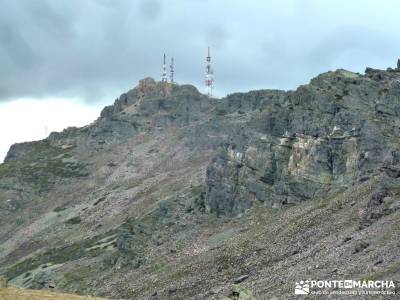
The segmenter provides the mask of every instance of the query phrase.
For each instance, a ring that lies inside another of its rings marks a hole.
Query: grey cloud
[[[3,0],[0,16],[0,102],[23,97],[41,98],[50,97],[77,97],[89,102],[110,101],[120,93],[134,86],[138,80],[146,76],[160,77],[162,53],[175,57],[177,82],[196,84],[202,90],[207,45],[211,45],[216,81],[216,89],[219,95],[235,91],[262,88],[276,88],[289,89],[306,82],[317,73],[337,67],[363,69],[368,65],[384,68],[395,63],[398,57],[400,24],[394,11],[399,11],[400,2],[387,0],[384,5],[372,0],[358,1],[299,1],[295,0],[273,1],[205,0],[201,1],[173,0],[77,0],[63,1],[41,0]],[[354,49],[362,51],[362,56],[348,59]]]
[[[9,24],[0,21],[0,46],[2,54],[0,58],[3,66],[5,65],[11,67],[10,71],[14,71],[12,67],[21,71],[32,66],[37,58],[32,49],[31,46],[25,39],[18,30],[14,28]]]
[[[212,45],[216,48],[223,48],[225,44],[226,44],[230,37],[229,34],[226,29],[221,25],[214,25],[209,28],[206,33],[206,43],[208,40],[208,43]]]
[[[141,0],[140,3],[140,11],[144,17],[150,20],[154,20],[158,18],[161,14],[161,12],[162,10],[160,1],[156,0]]]
[[[368,52],[368,56],[372,59],[376,56],[386,57],[388,49],[396,49],[396,41],[389,38],[386,34],[380,33],[365,27],[351,25],[349,26],[340,27],[334,31],[329,33],[317,43],[315,47],[310,53],[308,57],[309,65],[317,67],[323,62],[332,67],[340,68],[336,63],[337,59],[341,57],[342,54],[348,51],[361,51]],[[354,58],[355,65],[363,66],[361,65],[369,62],[360,60],[367,58],[363,57],[359,57],[355,56]]]
[[[31,29],[37,30],[43,35],[50,37],[58,42],[59,41],[70,38],[73,34],[72,25],[74,20],[71,15],[65,15],[63,11],[67,8],[59,4],[62,2],[50,1],[25,1],[26,4],[24,8],[25,12],[28,17],[34,17],[32,24],[34,28]]]

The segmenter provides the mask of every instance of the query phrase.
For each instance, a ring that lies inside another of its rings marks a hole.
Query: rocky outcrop
[[[250,207],[256,202],[262,202],[271,207],[276,207],[326,195],[375,175],[383,171],[393,176],[399,176],[399,125],[398,118],[400,114],[400,74],[368,69],[365,76],[343,70],[323,74],[313,79],[310,84],[288,93],[278,101],[269,103],[259,114],[253,116],[245,130],[247,138],[240,142],[227,145],[208,167],[207,176],[208,188],[206,202],[209,211],[219,214],[237,214]]]
[[[121,143],[138,134],[180,126],[186,144],[193,149],[203,150],[220,148],[207,169],[207,192],[205,202],[208,211],[226,215],[239,214],[256,203],[263,203],[271,208],[294,203],[335,192],[356,182],[370,177],[381,171],[395,177],[400,176],[398,137],[400,133],[399,115],[400,73],[392,70],[385,71],[367,68],[365,75],[342,70],[324,73],[311,80],[310,84],[299,87],[296,91],[263,90],[232,94],[222,99],[209,98],[199,93],[195,87],[188,85],[181,85],[158,82],[151,78],[141,80],[138,86],[119,97],[114,104],[105,108],[96,122],[83,128],[69,128],[60,133],[51,133],[48,140],[53,146],[64,148],[77,148],[76,151],[100,151]],[[5,161],[22,159],[32,148],[32,142],[12,146]]]
[[[35,142],[26,142],[24,143],[20,143],[12,145],[7,153],[6,158],[5,156],[4,162],[10,162],[8,161],[18,160],[25,156],[28,152],[32,151],[34,143]]]

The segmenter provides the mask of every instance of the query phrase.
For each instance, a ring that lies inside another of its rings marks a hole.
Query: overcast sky
[[[207,47],[211,45],[217,96],[223,96],[231,92],[265,88],[293,89],[300,84],[307,83],[311,77],[325,71],[340,68],[363,72],[366,66],[381,68],[393,66],[400,55],[400,1],[392,0],[167,0],[0,0],[0,162],[11,143],[44,138],[46,125],[52,130],[59,130],[69,125],[82,125],[93,121],[103,106],[112,102],[121,93],[135,86],[139,79],[149,76],[159,79],[163,52],[176,59],[176,80],[180,83],[191,83],[203,91],[205,59]]]

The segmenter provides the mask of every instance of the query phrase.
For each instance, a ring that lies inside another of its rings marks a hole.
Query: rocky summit
[[[306,279],[323,280],[400,280],[400,64],[395,69],[379,70],[369,68],[362,74],[341,70],[321,74],[295,91],[263,90],[232,94],[220,99],[206,97],[193,86],[157,82],[150,78],[143,79],[137,87],[123,94],[104,110],[96,121],[82,128],[69,128],[59,133],[54,132],[44,140],[13,145],[0,169],[0,275],[13,286],[119,299],[294,299],[295,282]]]

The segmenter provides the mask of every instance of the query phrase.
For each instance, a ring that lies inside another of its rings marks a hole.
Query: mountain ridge
[[[400,67],[384,71],[367,68],[365,75],[342,70],[323,73],[294,91],[262,90],[231,94],[223,98],[209,98],[190,85],[165,84],[150,78],[143,79],[138,86],[117,98],[112,106],[105,107],[96,121],[82,128],[69,128],[60,133],[52,133],[43,141],[13,145],[0,169],[0,272],[14,284],[24,288],[47,289],[51,285],[57,290],[112,298],[141,299],[219,299],[223,296],[232,297],[237,284],[253,293],[258,300],[276,297],[294,298],[294,282],[309,277],[328,278],[351,277],[355,279],[369,277],[399,279],[398,222],[400,203],[400,122]]]

